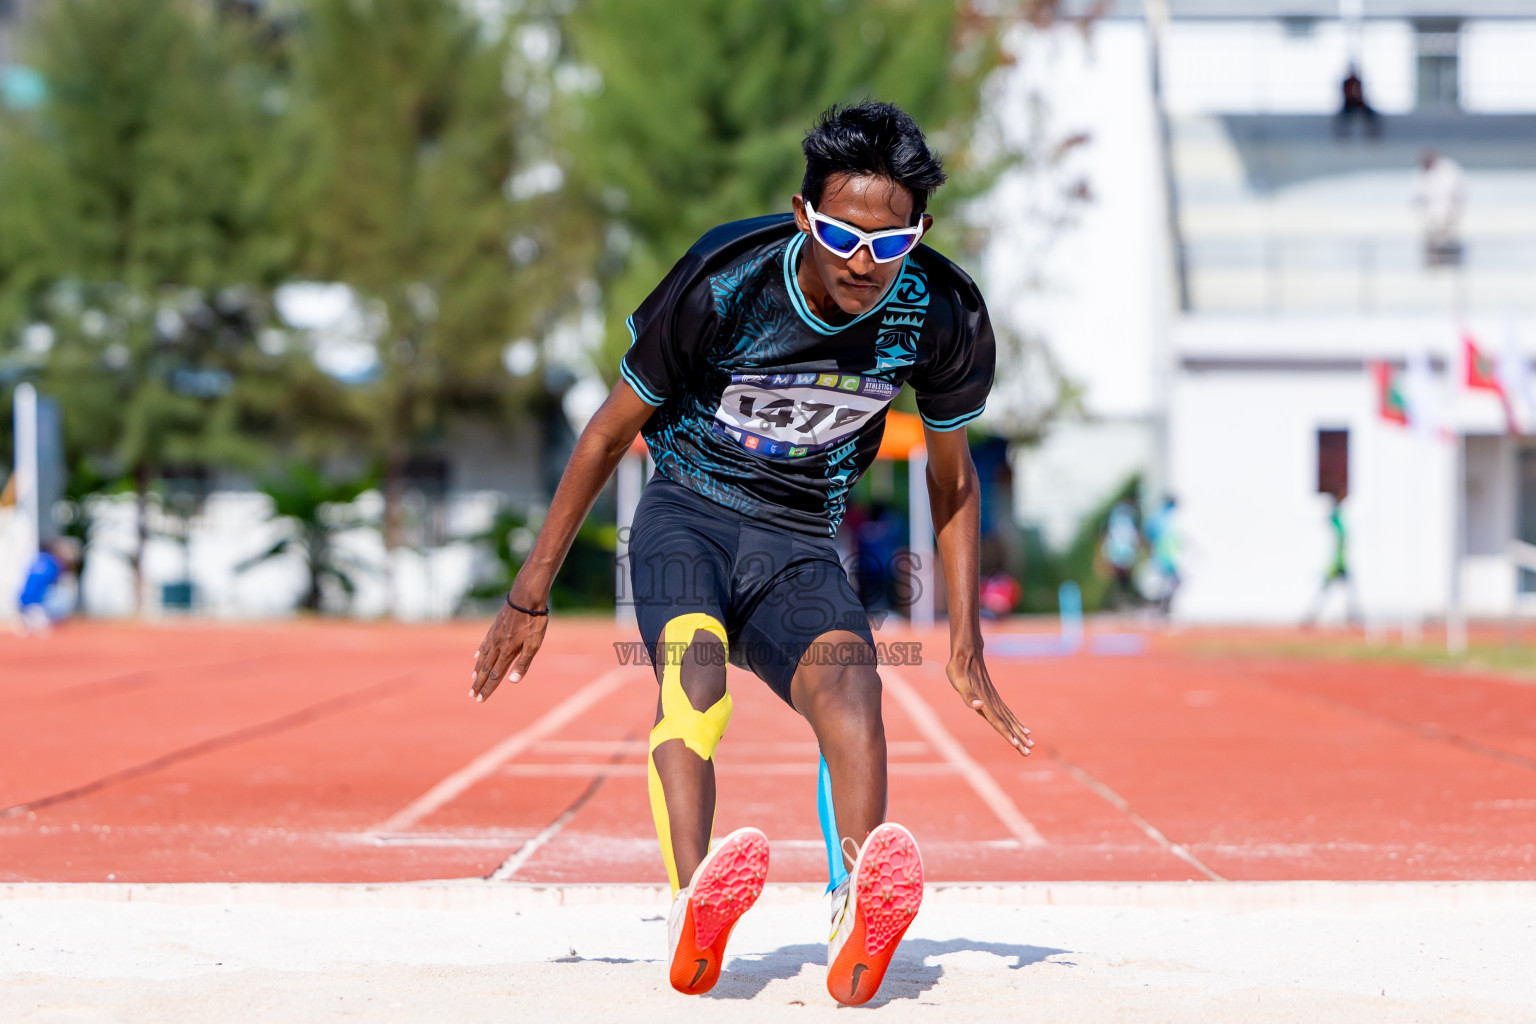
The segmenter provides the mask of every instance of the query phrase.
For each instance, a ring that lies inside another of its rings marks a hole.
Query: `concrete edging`
[[[1253,912],[1304,908],[1345,912],[1473,909],[1527,907],[1536,912],[1536,881],[1320,881],[1200,882],[937,883],[928,885],[925,902],[930,905],[1059,906]],[[666,907],[671,893],[665,885],[548,885],[467,879],[423,882],[334,884],[322,883],[0,883],[0,903],[19,900],[77,900],[193,906],[263,905],[299,909],[407,909],[456,911],[614,905]],[[819,885],[769,884],[760,905],[781,906],[822,902],[825,890]]]

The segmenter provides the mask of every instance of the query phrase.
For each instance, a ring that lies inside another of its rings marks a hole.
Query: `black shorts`
[[[648,482],[634,516],[628,552],[635,614],[646,649],[653,655],[666,623],[681,614],[706,613],[721,621],[727,631],[730,663],[752,671],[790,704],[790,681],[803,656],[817,638],[831,631],[848,631],[860,636],[868,647],[845,651],[830,648],[825,655],[831,662],[873,663],[873,640],[867,613],[857,597],[831,540],[807,536],[727,509],[659,475]]]

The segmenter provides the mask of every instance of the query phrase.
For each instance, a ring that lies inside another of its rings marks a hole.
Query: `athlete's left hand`
[[[955,653],[946,666],[947,677],[958,694],[1002,736],[1024,755],[1028,757],[1034,744],[1029,729],[1025,728],[998,694],[979,651]]]

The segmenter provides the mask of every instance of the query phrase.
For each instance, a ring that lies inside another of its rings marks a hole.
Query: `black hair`
[[[922,132],[912,117],[891,103],[867,101],[853,106],[832,106],[822,113],[815,126],[806,133],[802,145],[807,164],[800,192],[814,207],[820,205],[827,180],[835,174],[872,175],[887,178],[906,188],[913,198],[914,218],[922,215],[933,192],[947,180],[939,159],[930,152]]]

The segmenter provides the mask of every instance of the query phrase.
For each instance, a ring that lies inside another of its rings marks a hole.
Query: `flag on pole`
[[[1401,426],[1407,426],[1409,422],[1407,404],[1402,386],[1401,373],[1388,362],[1382,361],[1373,364],[1373,371],[1377,388],[1378,412],[1382,419]]]
[[[1466,361],[1466,384],[1469,388],[1487,390],[1502,394],[1504,389],[1498,379],[1494,362],[1481,353],[1473,337],[1469,334],[1464,334],[1463,339]]]
[[[1493,391],[1498,397],[1505,412],[1508,433],[1519,436],[1520,430],[1509,397],[1495,364],[1479,350],[1470,333],[1464,333],[1463,339],[1466,367],[1466,385],[1469,389]]]

